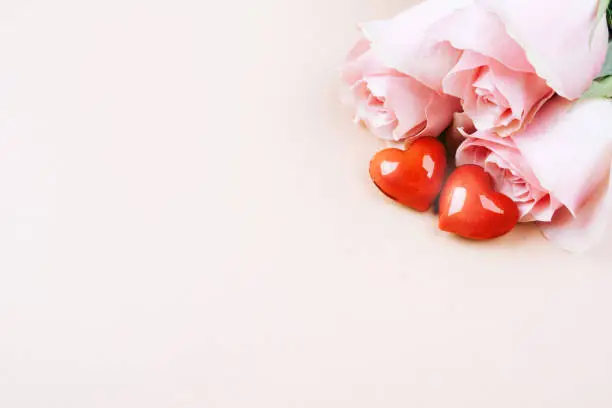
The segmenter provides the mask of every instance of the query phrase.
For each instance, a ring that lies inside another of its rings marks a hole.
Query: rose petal
[[[600,238],[609,222],[612,211],[612,190],[609,185],[610,169],[612,161],[612,100],[602,99],[592,99],[580,101],[574,104],[560,97],[556,97],[544,106],[532,124],[523,132],[513,137],[517,147],[540,181],[541,185],[563,204],[568,210],[568,214],[555,219],[552,224],[543,226],[546,235],[567,249],[578,251],[585,250]]]
[[[609,176],[598,185],[596,190],[590,198],[575,216],[568,211],[561,213],[554,219],[552,223],[540,225],[545,236],[559,246],[569,251],[580,253],[590,249],[599,242],[609,229],[612,215],[612,179]]]
[[[386,140],[397,141],[425,136],[439,136],[452,121],[453,113],[461,109],[457,99],[447,95],[441,95],[414,79],[382,64],[373,52],[367,40],[361,40],[352,50],[342,71],[342,77],[347,86],[343,100],[356,106],[356,120],[364,123],[367,128],[378,137]]]
[[[500,93],[507,99],[507,103],[512,111],[512,117],[516,120],[513,125],[508,124],[502,125],[500,122],[495,130],[501,137],[507,137],[523,128],[530,123],[537,112],[543,105],[548,100],[554,95],[554,91],[549,87],[545,81],[534,74],[523,73],[519,74],[508,69],[502,65],[494,62],[490,67],[496,85]]]
[[[347,85],[352,85],[361,80],[366,76],[381,75],[400,75],[392,69],[382,64],[371,50],[370,44],[366,39],[361,39],[354,47],[349,54],[342,69],[341,74],[343,80]]]
[[[599,73],[604,62],[607,50],[608,32],[605,19],[595,22],[597,0],[476,0],[478,4],[497,14],[504,23],[508,32],[523,48],[539,76],[545,79],[556,92],[568,99],[577,99],[588,89],[592,81]]]
[[[384,64],[418,80],[430,88],[441,91],[441,82],[445,75],[449,72],[459,59],[461,52],[445,42],[436,42],[432,35],[431,25],[452,14],[457,10],[472,4],[474,0],[428,0],[412,7],[392,19],[362,24],[363,34],[372,42],[372,48],[377,56]]]
[[[369,88],[373,94],[384,101],[384,107],[395,114],[397,121],[397,127],[393,132],[392,139],[396,141],[427,136],[438,137],[452,122],[453,113],[460,108],[457,99],[444,95],[440,95],[408,76],[401,77],[372,77],[366,78]]]
[[[531,73],[512,71],[494,59],[469,51],[465,51],[455,67],[449,73],[443,82],[443,88],[446,93],[463,98],[464,109],[472,118],[477,128],[481,130],[492,130],[503,137],[507,137],[529,124],[535,114],[548,99],[552,97],[554,92],[542,79]],[[493,104],[481,101],[484,97],[488,98]],[[471,83],[475,90],[469,88]]]
[[[423,131],[423,125],[426,120],[425,112],[424,108],[429,102],[432,91],[416,81],[407,76],[401,77],[388,77],[372,77],[366,78],[370,91],[377,97],[384,101],[384,107],[389,111],[394,112],[394,116],[397,120],[397,126],[392,135],[392,139],[397,141],[403,139],[405,134],[410,133],[416,127],[416,133]]]
[[[451,15],[440,20],[430,28],[432,38],[439,42],[448,41],[454,48],[471,51],[494,59],[515,71],[536,72],[527,58],[525,52],[513,38],[509,36],[501,19],[496,15],[476,5],[473,5],[456,11]]]
[[[567,206],[571,213],[575,214],[596,187],[609,172],[612,149],[612,101],[601,99],[585,100],[574,104],[560,97],[556,97],[544,106],[534,122],[523,132],[513,137],[515,143],[544,187]]]
[[[495,85],[507,100],[508,104],[516,118],[524,118],[536,104],[548,96],[552,97],[553,90],[548,87],[545,81],[533,74],[519,74],[506,68],[502,65],[496,63],[491,65],[491,70]]]
[[[355,122],[364,124],[376,137],[388,140],[393,138],[394,131],[397,126],[397,120],[394,114],[389,111],[384,111],[384,107],[380,101],[375,101],[368,88],[366,82],[362,80],[357,83],[352,87],[347,90],[345,97],[345,102],[353,105],[356,111],[355,118]]]
[[[469,92],[469,88],[476,79],[477,75],[475,71],[479,68],[487,66],[491,61],[491,59],[487,57],[477,53],[466,51],[462,55],[455,66],[449,71],[447,75],[443,80],[443,91],[448,94],[461,98]]]

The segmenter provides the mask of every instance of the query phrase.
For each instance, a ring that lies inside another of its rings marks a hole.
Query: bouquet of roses
[[[566,249],[582,252],[601,239],[612,215],[612,45],[609,41],[612,16],[611,0],[427,0],[389,20],[366,23],[361,26],[364,36],[350,53],[342,70],[347,100],[356,108],[356,121],[364,124],[374,135],[389,142],[392,146],[378,152],[370,162],[370,177],[383,193],[402,204],[419,211],[427,211],[434,203],[439,210],[439,228],[470,239],[490,239],[506,234],[519,222],[538,223],[546,237]]]

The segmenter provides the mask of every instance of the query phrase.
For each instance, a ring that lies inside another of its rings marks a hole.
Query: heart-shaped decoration
[[[482,240],[497,238],[511,231],[516,225],[519,219],[519,211],[516,204],[508,197],[493,190],[493,180],[481,167],[473,165],[465,165],[456,169],[447,180],[440,196],[440,205],[439,228],[444,231],[450,232],[469,239]]]
[[[392,148],[382,150],[375,155],[370,163],[370,176],[375,185],[386,195],[394,200],[415,210],[423,212],[429,209],[441,190],[447,164],[445,146],[435,138],[425,137],[417,140],[403,150]]]

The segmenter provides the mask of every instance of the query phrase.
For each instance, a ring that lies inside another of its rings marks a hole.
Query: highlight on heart
[[[373,156],[369,171],[372,181],[384,195],[413,210],[423,212],[433,207],[438,213],[440,229],[474,241],[496,238],[509,232],[519,223],[534,223],[552,243],[576,253],[587,250],[601,240],[611,223],[612,210],[612,3],[608,0],[426,0],[392,18],[360,24],[362,38],[349,53],[341,71],[344,101],[354,109],[356,122],[387,143],[401,144],[401,148],[384,148]]]

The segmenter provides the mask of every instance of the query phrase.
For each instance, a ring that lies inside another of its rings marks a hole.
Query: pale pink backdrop
[[[435,217],[416,214],[383,198],[367,179],[367,163],[381,144],[351,123],[350,111],[338,103],[337,67],[358,36],[355,25],[361,20],[391,16],[411,1],[353,0],[239,0],[218,2],[195,0],[4,0],[0,6],[0,372],[0,406],[14,408],[54,407],[335,408],[518,408],[609,408],[612,404],[612,238],[587,256],[565,254],[543,240],[536,228],[522,227],[501,241],[476,244],[456,239],[437,230]]]

